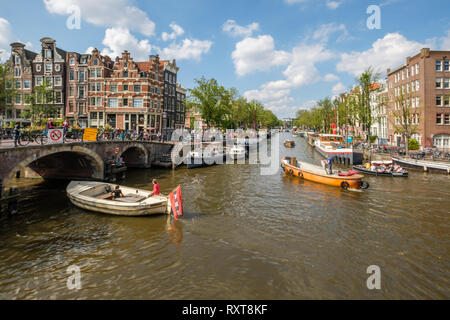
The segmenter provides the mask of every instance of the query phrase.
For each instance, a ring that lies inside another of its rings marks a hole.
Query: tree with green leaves
[[[190,95],[190,102],[198,107],[200,112],[208,127],[212,125],[221,126],[223,122],[227,122],[225,115],[230,113],[231,109],[231,100],[232,94],[222,86],[213,78],[208,80],[204,77],[195,80],[197,86],[193,89],[189,89]]]
[[[3,64],[0,64],[0,114],[5,114],[7,110],[12,110],[14,106],[14,97],[17,92],[13,87],[12,71],[7,62]]]
[[[413,98],[411,94],[407,94],[401,89],[399,96],[394,99],[394,107],[392,111],[393,118],[394,120],[392,124],[395,130],[395,133],[400,134],[403,136],[405,142],[406,156],[410,155],[409,154],[409,141],[412,135],[417,132],[419,128],[418,123],[418,119],[414,119],[419,113],[420,109],[416,108],[412,108],[412,98]]]
[[[27,119],[31,119],[32,124],[41,125],[44,119],[56,116],[57,109],[53,102],[55,101],[55,93],[52,87],[46,79],[40,86],[34,86],[32,94],[27,97],[26,102],[29,104],[23,112],[22,116]]]
[[[370,144],[371,128],[374,119],[373,119],[371,107],[370,102],[370,95],[373,90],[375,85],[379,79],[381,73],[373,71],[375,70],[371,67],[368,67],[361,75],[357,80],[360,89],[358,93],[359,108],[358,109],[358,116],[362,126],[362,130],[366,132],[366,141]]]

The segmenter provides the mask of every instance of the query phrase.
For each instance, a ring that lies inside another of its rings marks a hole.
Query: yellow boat
[[[281,161],[281,166],[285,173],[302,178],[306,180],[333,186],[339,187],[346,190],[348,189],[353,190],[366,189],[370,186],[368,183],[362,180],[364,176],[360,174],[354,174],[346,176],[344,175],[339,175],[338,173],[328,174],[326,170],[322,167],[305,162],[296,160],[296,158],[285,157]]]

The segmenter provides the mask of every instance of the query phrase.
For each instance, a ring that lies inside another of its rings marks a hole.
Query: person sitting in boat
[[[124,196],[121,190],[119,185],[116,186],[114,191],[112,191],[112,195],[114,199],[116,199]]]
[[[370,170],[373,171],[377,171],[377,167],[373,164],[370,166]]]
[[[366,162],[365,166],[367,170],[368,168],[370,171],[371,167],[371,163],[370,162]]]
[[[156,179],[153,179],[152,184],[153,182],[153,190],[148,196],[148,198],[151,197],[155,195],[160,195],[160,188],[158,183]]]

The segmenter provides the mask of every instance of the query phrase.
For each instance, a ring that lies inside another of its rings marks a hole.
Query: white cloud
[[[417,54],[423,47],[430,47],[429,44],[424,44],[414,41],[407,40],[404,36],[398,33],[388,33],[382,38],[375,41],[370,49],[360,52],[356,51],[341,54],[340,60],[337,65],[337,70],[341,72],[346,72],[356,76],[362,73],[368,67],[372,66],[382,72],[385,72],[387,68],[394,68],[405,63],[406,57]]]
[[[333,1],[327,0],[326,5],[329,9],[334,10],[338,8],[342,3],[343,2],[337,1]]]
[[[163,59],[175,59],[179,60],[186,59],[191,59],[199,61],[202,55],[208,53],[212,45],[212,41],[205,40],[189,39],[185,38],[181,43],[173,43],[168,47],[162,49],[158,49],[159,53]]]
[[[246,27],[238,25],[235,20],[230,19],[225,22],[222,28],[223,31],[235,37],[239,36],[250,37],[253,33],[255,31],[259,30],[259,24],[255,22],[252,23],[246,26]]]
[[[440,38],[441,42],[440,49],[446,51],[450,50],[450,30],[448,30],[446,36]]]
[[[331,23],[327,24],[323,24],[313,33],[312,38],[313,40],[317,40],[323,42],[328,42],[330,35],[337,32],[342,32],[342,33],[336,40],[337,42],[348,39],[351,39],[347,30],[346,26],[343,24],[338,25],[335,23]]]
[[[333,74],[329,74],[325,75],[325,76],[323,80],[327,82],[334,82],[339,80],[339,77]]]
[[[345,93],[347,88],[346,88],[344,84],[340,82],[338,82],[334,87],[333,85],[332,92],[334,96],[336,96],[340,94]]]
[[[317,101],[313,100],[308,100],[310,101],[305,102],[299,109],[309,110],[313,108],[317,107]]]
[[[14,41],[14,36],[9,21],[3,18],[0,18],[0,60],[3,62],[8,59],[8,58],[10,54],[10,43]]]
[[[92,52],[95,48],[93,46],[89,46],[91,47],[88,47],[84,53],[87,54],[91,54]]]
[[[11,49],[10,44],[14,42],[22,42],[16,37],[8,20],[0,17],[0,62],[5,62],[10,56]],[[34,50],[33,45],[29,42],[23,42],[25,44],[25,48],[29,50]]]
[[[301,44],[293,49],[291,56],[292,56],[291,62],[283,74],[292,87],[298,87],[316,82],[320,80],[319,72],[314,64],[331,59],[333,55],[329,50],[325,49],[324,44],[315,44],[311,45]]]
[[[163,41],[173,40],[180,36],[184,34],[184,31],[182,27],[181,27],[175,23],[172,23],[169,25],[172,30],[173,30],[170,34],[165,32],[163,32],[161,36]]]
[[[146,36],[153,36],[155,29],[155,24],[149,18],[145,12],[133,5],[134,1],[130,0],[43,0],[47,10],[51,13],[62,15],[71,15],[73,6],[77,6],[81,12],[81,18],[89,23],[100,26],[125,28],[131,30],[137,31]]]
[[[261,35],[256,38],[249,37],[244,39],[237,43],[235,49],[232,53],[232,56],[236,72],[240,77],[255,71],[268,71],[273,66],[283,65],[287,64],[290,59],[290,54],[284,51],[275,51],[274,39],[269,35]]]
[[[138,41],[138,39],[133,36],[128,29],[119,27],[115,27],[109,28],[105,31],[105,37],[102,43],[107,47],[102,50],[102,54],[110,56],[114,60],[116,56],[120,56],[124,50],[128,50],[132,56],[136,60],[148,60],[150,53],[152,47],[151,46],[148,40],[144,40]]]

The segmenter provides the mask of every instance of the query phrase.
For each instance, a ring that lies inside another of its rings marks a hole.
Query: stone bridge
[[[0,181],[4,192],[8,189],[16,176],[31,177],[39,176],[45,179],[68,179],[105,180],[105,161],[114,159],[119,156],[123,157],[126,167],[149,168],[160,160],[165,154],[169,154],[174,144],[149,141],[103,141],[101,142],[82,142],[66,144],[50,144],[42,146],[35,146],[0,149]]]

